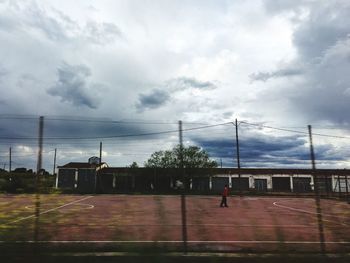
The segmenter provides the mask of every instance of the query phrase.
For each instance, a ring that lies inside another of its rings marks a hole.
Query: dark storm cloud
[[[114,122],[107,118],[105,119],[100,118],[96,119],[92,118],[76,117],[70,117],[64,116],[60,117],[45,117],[45,137],[60,137],[64,138],[58,142],[76,142],[73,140],[65,140],[64,137],[77,137],[84,138],[88,137],[93,139],[82,141],[84,143],[97,143],[103,139],[102,137],[108,137],[129,135],[150,132],[147,128],[141,125],[137,125],[126,122]],[[127,140],[127,138],[123,138],[123,140]],[[114,138],[108,138],[112,140]]]
[[[4,125],[0,130],[0,134],[1,142],[7,142],[10,144],[24,143],[29,141],[23,140],[24,141],[19,140],[7,139],[5,138],[29,137],[35,138],[37,135],[38,125],[38,121],[36,120],[22,118],[24,119],[11,119],[3,118],[1,120]]]
[[[289,68],[287,69],[283,69],[272,72],[260,72],[251,74],[249,77],[251,80],[252,81],[261,81],[265,82],[270,79],[273,78],[291,77],[301,75],[303,74],[303,70],[299,69]]]
[[[338,42],[337,44],[329,48],[326,54],[321,58],[319,62],[314,64],[313,67],[305,80],[304,88],[302,90],[298,89],[289,91],[294,93],[290,96],[290,100],[296,108],[305,114],[306,113],[312,121],[317,120],[330,121],[328,122],[339,124],[350,124],[350,117],[348,113],[350,110],[350,106],[349,102],[350,98],[349,90],[350,76],[350,39]]]
[[[73,66],[65,64],[58,69],[58,79],[54,86],[50,88],[47,92],[51,95],[60,97],[62,102],[68,102],[76,106],[85,106],[94,109],[98,108],[99,102],[97,96],[98,90],[96,89],[97,85],[88,83],[88,79],[91,75],[91,72],[89,68],[83,65]]]
[[[139,97],[139,101],[136,106],[138,110],[143,111],[141,110],[150,109],[155,109],[160,107],[170,100],[170,95],[168,92],[156,89],[149,92],[151,93],[145,94],[140,94]]]
[[[180,78],[175,78],[168,81],[167,80],[166,86],[167,86],[175,90],[197,89],[215,89],[216,87],[216,85],[211,82],[207,81],[201,81],[197,80],[194,78],[182,77],[178,77]]]
[[[152,90],[146,94],[143,93],[139,95],[139,100],[137,104],[136,103],[136,108],[140,111],[147,109],[155,109],[160,107],[164,105],[171,99],[171,95],[177,92],[193,89],[199,89],[204,90],[211,89],[215,89],[216,87],[214,84],[208,81],[205,82],[199,81],[193,78],[181,77],[179,78],[175,78],[167,81],[162,84],[160,88],[156,88]]]
[[[128,152],[135,152],[135,136],[119,139],[114,137],[118,136],[142,134],[160,131],[153,127],[151,128],[147,125],[135,125],[135,123],[113,121],[108,118],[98,118],[71,116],[45,116],[44,121],[44,144],[43,163],[47,170],[52,164],[54,148],[58,148],[57,164],[60,165],[73,161],[83,162],[93,155],[99,156],[99,145],[102,140],[103,143],[103,150],[111,154],[117,153],[124,150]],[[0,142],[4,150],[8,151],[9,147],[12,147],[12,155],[13,168],[21,166],[35,169],[36,165],[36,160],[38,128],[38,116],[33,116],[27,119],[23,116],[18,119],[14,115],[15,119],[1,119],[3,125],[0,129]],[[157,135],[139,136],[137,141],[138,145],[149,140],[154,140]],[[8,139],[14,137],[29,137],[33,139],[20,140],[18,139],[14,140]],[[109,157],[109,160],[118,161],[118,158]],[[7,162],[9,158],[3,159],[0,158],[0,162],[3,161]],[[25,152],[23,147],[28,148]],[[67,139],[67,137],[77,139]],[[48,169],[52,172],[52,167]],[[82,139],[87,137],[91,139]],[[113,137],[111,138],[102,138],[104,137]],[[110,165],[114,162],[108,162]],[[3,140],[4,136],[7,140]]]
[[[207,81],[205,82],[199,81],[193,78],[181,77],[177,78],[171,79],[165,82],[161,86],[160,84],[161,88],[157,88],[153,89],[150,93],[144,94],[140,94],[138,103],[136,104],[136,108],[140,111],[147,109],[155,109],[160,107],[166,104],[171,99],[171,95],[177,94],[175,93],[188,90],[195,89],[206,90],[210,89],[214,89],[217,87],[211,82]]]
[[[253,159],[260,158],[267,155],[274,155],[283,151],[289,151],[304,145],[305,141],[295,136],[287,137],[258,136],[253,137],[249,137],[241,138],[239,144],[240,144],[241,152],[242,157],[249,159]],[[224,157],[230,157],[235,151],[235,140],[214,140],[212,141],[200,141],[199,144],[205,148],[212,149],[223,154]],[[227,156],[223,153],[229,154]]]
[[[280,14],[284,12],[295,12],[292,21],[297,24],[294,31],[292,40],[297,52],[297,56],[293,61],[289,63],[288,67],[297,71],[285,72],[278,70],[275,72],[261,72],[250,75],[251,80],[267,81],[268,79],[285,76],[286,72],[289,77],[300,73],[297,84],[290,82],[286,82],[282,90],[271,90],[258,99],[263,100],[273,98],[287,99],[288,103],[289,111],[295,113],[307,122],[316,122],[320,121],[342,125],[350,125],[350,106],[349,102],[350,96],[349,88],[350,78],[350,6],[349,1],[344,0],[330,1],[324,1],[322,4],[312,3],[312,1],[271,1],[264,2],[266,9],[274,14]],[[297,69],[302,69],[299,73]]]
[[[340,41],[348,38],[350,31],[350,21],[349,16],[350,12],[350,8],[349,4],[338,5],[336,2],[342,2],[340,1],[336,1],[333,5],[331,4],[325,5],[319,8],[314,8],[310,13],[309,18],[298,27],[294,34],[293,41],[303,59],[310,59],[322,57],[326,51]]]
[[[288,160],[290,152],[303,147],[304,142],[301,140],[295,140],[297,137],[285,137],[283,138],[255,136],[256,137],[244,138],[240,138],[240,156],[242,164],[246,167],[264,165],[272,162],[276,165],[285,164]],[[233,139],[221,139],[217,140],[200,140],[195,142],[209,152],[210,156],[226,160],[232,166],[236,166],[236,145]],[[303,159],[302,153],[298,158],[293,157],[293,161]],[[286,158],[281,158],[282,155]]]
[[[264,135],[254,135],[256,136],[242,137],[239,142],[240,148],[240,157],[242,165],[246,167],[270,167],[274,166],[279,167],[294,165],[294,167],[302,167],[310,165],[310,156],[308,144],[304,137],[294,136],[287,136],[279,137]],[[202,147],[209,153],[212,158],[223,160],[224,165],[232,166],[236,166],[236,147],[235,140],[231,139],[204,140],[200,139],[194,139],[195,143]],[[349,156],[344,155],[344,152],[337,151],[332,145],[315,146],[316,159],[319,161],[339,161],[346,160]]]
[[[294,34],[294,43],[298,50],[301,60],[311,63],[311,73],[307,76],[306,83],[306,88],[302,94],[296,93],[292,102],[300,109],[308,113],[313,120],[326,120],[333,123],[346,124],[350,124],[350,118],[348,114],[350,107],[349,101],[350,97],[348,93],[350,77],[349,75],[350,69],[350,4],[344,1],[336,1],[333,5],[329,4],[312,11],[308,20],[299,27]]]

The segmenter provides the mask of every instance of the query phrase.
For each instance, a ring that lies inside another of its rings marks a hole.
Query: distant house
[[[97,179],[96,177],[98,170],[108,167],[107,163],[100,163],[99,157],[92,157],[86,162],[71,162],[66,164],[62,166],[58,166],[58,171],[56,179],[56,188],[69,189],[76,191],[74,192],[87,193],[91,193],[95,192],[96,188]]]

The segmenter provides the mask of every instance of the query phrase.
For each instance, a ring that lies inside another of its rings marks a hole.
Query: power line
[[[166,120],[168,121],[160,120],[139,120],[135,119],[131,120],[127,119],[117,120],[110,120],[105,117],[101,117],[89,118],[70,115],[64,116],[65,117],[52,115],[50,116],[45,116],[45,120],[58,121],[84,122],[108,123],[123,124],[135,124],[168,125],[176,125],[178,121],[174,121]],[[21,120],[36,120],[40,117],[36,115],[12,114],[0,114],[0,119]],[[350,127],[346,127],[333,125],[323,126],[317,125],[313,125],[314,128],[319,129],[339,129],[350,130]],[[191,124],[196,125],[210,125],[209,123],[197,122],[189,122],[183,121],[184,124],[191,125]],[[304,126],[287,126],[283,127],[278,128],[285,129],[304,129]],[[239,122],[245,122],[244,120]],[[255,125],[261,125],[260,123]]]
[[[132,134],[127,134],[104,136],[88,136],[84,137],[80,136],[74,137],[46,137],[44,144],[47,145],[50,143],[46,141],[48,140],[52,141],[57,140],[90,140],[113,139],[117,138],[138,137],[147,136],[168,134],[177,133],[177,130],[169,130],[167,131],[155,132]],[[153,125],[162,124],[177,124],[174,122],[160,122],[138,121],[124,121],[126,120],[117,121],[80,119],[58,118],[54,118],[50,117],[46,120],[61,121],[70,121],[93,122],[102,123],[125,124],[148,124]],[[276,127],[260,124],[251,123],[246,121],[240,121],[240,123],[252,126],[271,129],[281,131],[289,132],[299,134],[307,135],[307,132],[298,130],[281,127]],[[232,122],[226,122],[224,123],[215,124],[183,129],[183,131],[192,131],[232,124]],[[28,119],[38,119],[31,116],[15,115],[0,115],[0,119],[21,119],[19,120]],[[350,139],[350,137],[346,136],[333,135],[329,134],[318,133],[314,133],[315,136],[319,136],[324,137],[342,139]],[[0,137],[0,140],[37,140],[37,137]],[[51,142],[50,145],[56,145],[60,143]]]
[[[119,124],[138,124],[157,125],[174,125],[177,123],[173,122],[156,122],[138,121],[126,121],[120,120],[122,121],[108,120],[100,120],[76,119],[72,119],[54,118],[48,118],[44,120],[53,121],[62,121],[79,122],[96,123],[100,123]]]
[[[49,142],[45,141],[42,143],[47,146],[68,145],[75,145],[92,146],[96,145],[97,141],[93,140],[89,141],[80,141],[74,142],[76,141],[64,142],[61,141],[57,142]],[[108,145],[118,145],[122,144],[126,145],[144,145],[149,143],[152,144],[156,144],[157,141],[158,143],[160,139],[146,139],[142,140],[142,143],[134,143],[133,144],[134,140],[129,141],[111,140],[108,141]],[[26,146],[33,146],[34,148],[38,144],[32,141],[27,141],[22,143],[12,142],[1,142],[0,140],[0,145],[9,145],[18,144]],[[168,138],[169,142],[173,140],[174,141],[175,139]],[[7,152],[9,151],[5,151],[3,152]],[[71,147],[66,146],[69,148]]]
[[[136,124],[159,125],[177,125],[177,121],[163,121],[151,120],[147,121],[143,120],[109,120],[105,118],[100,117],[96,117],[96,119],[81,118],[77,118],[74,116],[69,116],[65,118],[63,117],[59,117],[55,118],[54,116],[45,116],[45,121],[57,121],[80,122],[102,123],[121,124]],[[32,116],[34,115],[8,115],[4,114],[6,115],[0,115],[0,119],[19,120],[36,120],[40,117],[39,116],[35,117]],[[185,124],[200,125],[208,125],[208,123],[190,122],[184,122]]]
[[[245,121],[241,121],[240,123],[246,124],[252,126],[256,126],[264,128],[274,129],[275,130],[284,131],[301,134],[308,135],[308,132],[299,131],[295,130],[288,129],[275,127],[259,124],[257,124],[249,123]],[[327,134],[313,133],[313,135],[319,136],[332,138],[345,139],[350,139],[350,137],[344,136],[331,135]]]
[[[102,139],[110,139],[117,138],[134,137],[145,136],[156,135],[167,134],[177,132],[174,130],[168,130],[170,131],[156,132],[149,133],[131,134],[117,135],[105,136],[101,136],[81,137],[46,137],[45,140],[83,140]],[[0,139],[11,140],[37,140],[37,137],[0,137]]]
[[[80,137],[46,137],[43,139],[48,140],[83,140],[102,139],[124,138],[126,137],[139,137],[143,136],[160,135],[165,134],[176,133],[179,131],[175,130],[168,130],[170,131],[154,132],[147,133],[131,134],[118,135],[104,136]],[[209,125],[191,128],[185,129],[182,130],[184,131],[190,131],[209,128],[226,125],[231,124],[231,122],[228,122],[224,123]],[[0,137],[0,139],[5,140],[37,140],[37,137]]]
[[[32,116],[34,115],[0,115],[0,119],[18,120],[37,120],[39,117],[40,116],[36,117]]]
[[[36,154],[37,153],[33,153],[31,154],[17,155],[15,155],[11,154],[12,159],[14,157],[22,158],[21,157],[35,156]],[[1,155],[0,158],[5,158],[9,157],[9,155]]]

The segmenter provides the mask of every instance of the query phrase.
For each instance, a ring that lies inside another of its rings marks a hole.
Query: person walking
[[[224,189],[222,193],[222,200],[220,206],[221,207],[228,207],[227,203],[228,189],[229,191],[228,186],[229,185],[225,185]]]

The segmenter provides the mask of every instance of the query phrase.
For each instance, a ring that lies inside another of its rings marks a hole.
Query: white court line
[[[83,203],[77,205],[86,206],[86,208],[82,208],[78,210],[89,209],[95,208],[94,207],[94,205],[86,204],[81,204]],[[25,206],[26,209],[31,209],[35,208],[35,205],[31,205],[29,206]],[[51,206],[53,203],[49,204],[44,204],[44,206]],[[43,206],[42,204],[41,206]]]
[[[315,215],[320,215],[329,217],[338,218],[342,218],[342,217],[331,215],[321,213],[306,211],[308,210],[299,209],[286,206],[278,204],[276,203],[278,202],[273,202],[273,206],[274,205],[278,207],[283,208],[294,211],[310,214]],[[326,219],[323,219],[323,221],[325,221],[342,225],[347,226],[349,225],[343,222],[339,222]]]
[[[96,206],[89,204],[80,204],[78,205],[86,206],[86,208],[81,208],[77,210],[89,209],[92,209]]]
[[[221,227],[238,228],[243,227],[264,228],[271,228],[282,227],[295,228],[313,228],[318,226],[317,224],[301,225],[245,225],[225,224],[187,224],[188,227],[196,226],[213,227]],[[105,223],[102,227],[125,227],[123,226],[128,227],[182,227],[182,224],[119,224],[118,223],[111,225],[112,224],[106,225]],[[97,224],[80,224],[78,225],[66,225],[66,227],[83,227],[86,225],[90,227],[101,227],[101,225]]]
[[[278,207],[284,208],[295,211],[306,213],[317,215],[320,214],[320,213],[307,211],[308,210],[299,209],[286,206],[278,204],[278,202],[275,202],[272,204]],[[344,216],[339,216],[327,214],[321,213],[324,217],[325,216],[339,218]]]
[[[281,225],[275,224],[277,225],[269,224],[264,225],[250,224],[245,224],[241,225],[235,224],[185,224],[190,227],[195,226],[216,227],[230,227],[234,228],[241,227],[261,227],[272,228],[279,227],[300,228],[312,228],[319,225],[316,224],[300,225]],[[143,227],[141,226],[150,227],[160,227],[158,226],[167,227],[182,227],[182,224],[118,224],[114,225],[103,225],[105,226],[120,227],[118,226],[138,227]]]
[[[63,205],[47,210],[40,213],[38,214],[45,214],[59,209],[79,202],[93,197],[94,196],[90,196],[77,200],[73,201]],[[34,215],[32,215],[15,220],[8,223],[5,223],[5,225],[8,224],[10,224],[18,222],[35,217],[35,213]]]
[[[65,244],[70,244],[89,243],[94,244],[92,243],[116,244],[120,243],[121,244],[129,244],[155,243],[153,244],[160,243],[183,243],[183,240],[127,240],[129,241],[123,240],[118,241],[100,240],[92,240],[88,241],[82,240],[68,241],[70,240],[48,241],[41,241],[28,240],[24,241],[0,241],[0,243],[38,243],[47,244],[51,243],[56,244],[60,243]],[[210,240],[206,241],[200,240],[188,240],[187,243],[194,243],[202,244],[200,243],[209,244],[237,244],[241,243],[243,244],[247,243],[256,244],[320,244],[320,241],[289,241],[267,240],[269,241],[264,240],[258,241],[260,240],[230,240],[226,241],[222,240]],[[322,243],[329,244],[350,244],[350,241],[326,241]]]

